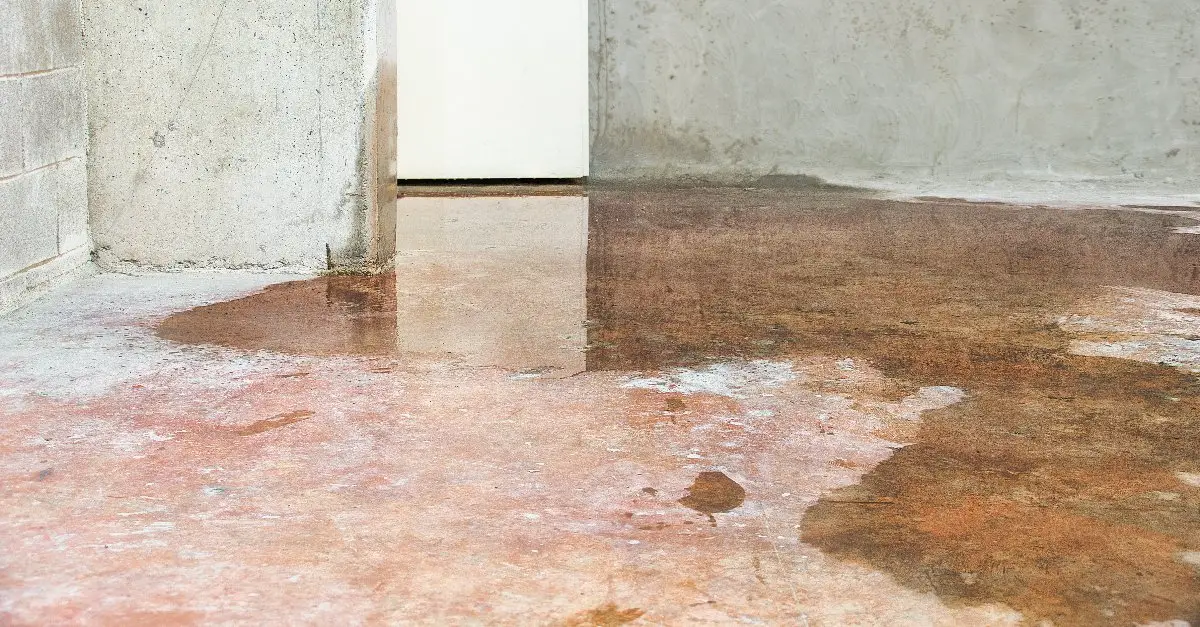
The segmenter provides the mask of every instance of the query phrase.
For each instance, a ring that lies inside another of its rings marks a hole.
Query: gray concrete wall
[[[1123,181],[1150,186],[1195,186],[1200,156],[1200,4],[1194,0],[865,0],[847,3],[823,0],[592,0],[593,174],[595,178],[680,177],[747,179],[770,174],[812,174],[838,182],[877,184],[920,181]]]
[[[325,269],[328,252],[335,266],[357,266],[391,254],[390,247],[375,244],[395,215],[381,209],[375,183],[390,164],[379,156],[376,96],[380,89],[379,63],[387,38],[378,38],[376,16],[388,0],[329,0],[314,2],[173,0],[159,3],[113,3],[102,0],[84,0],[90,130],[89,201],[98,262],[106,266],[203,267]]]
[[[0,0],[0,314],[15,308],[87,263],[89,250],[85,168],[86,152],[86,108],[83,85],[80,13],[78,0]]]

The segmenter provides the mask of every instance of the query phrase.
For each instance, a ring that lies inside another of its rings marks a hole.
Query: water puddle
[[[1200,492],[1175,476],[1200,469],[1200,389],[1194,376],[1172,367],[1071,354],[1072,335],[1055,324],[1059,315],[1103,294],[1109,286],[1136,286],[1177,293],[1200,294],[1200,239],[1172,231],[1191,222],[1177,216],[928,203],[844,202],[833,196],[800,201],[778,194],[664,192],[639,196],[593,194],[588,316],[594,320],[590,369],[646,369],[707,362],[720,355],[756,359],[803,355],[847,355],[914,386],[953,385],[967,390],[967,401],[926,414],[911,444],[866,474],[860,484],[832,493],[806,513],[801,538],[833,555],[882,569],[914,589],[932,592],[950,604],[1004,603],[1022,612],[1031,624],[1046,618],[1058,625],[1125,624],[1200,616],[1199,571],[1180,557],[1200,548]]]
[[[721,190],[609,190],[508,213],[485,199],[403,199],[398,273],[373,277],[327,277],[275,286],[258,294],[173,315],[158,330],[162,337],[183,342],[316,355],[384,355],[508,369],[516,376],[555,377],[586,371],[644,372],[632,387],[667,395],[663,411],[682,414],[693,403],[678,394],[707,389],[706,368],[732,358],[752,364],[827,355],[876,367],[893,380],[897,400],[922,389],[962,388],[965,401],[927,413],[896,454],[867,473],[859,484],[830,493],[806,513],[801,539],[836,557],[871,566],[953,605],[1005,603],[1034,623],[1046,619],[1057,625],[1127,624],[1174,619],[1200,621],[1200,572],[1188,556],[1200,553],[1200,488],[1179,478],[1200,474],[1200,386],[1192,373],[1167,365],[1076,353],[1075,341],[1113,341],[1058,324],[1065,313],[1096,320],[1088,306],[1111,297],[1113,286],[1200,295],[1200,237],[1174,231],[1196,223],[1177,214],[1113,210],[1060,210],[934,201],[910,203],[859,199],[836,193]],[[680,504],[710,515],[738,508],[747,496],[741,486],[720,472],[702,472]]]
[[[464,366],[496,366],[528,378],[561,378],[585,369],[587,199],[583,197],[538,198],[537,202],[519,203],[497,199],[415,197],[400,202],[396,271],[373,276],[328,276],[273,285],[260,292],[235,300],[204,306],[170,316],[158,328],[159,337],[180,342],[307,355],[405,356],[409,360],[434,360]]]
[[[716,526],[717,522],[713,514],[729,512],[741,506],[745,500],[746,493],[743,487],[722,472],[716,471],[707,471],[699,474],[688,490],[687,495],[677,501],[686,507],[707,515],[712,526]]]
[[[250,351],[262,350],[286,353],[324,356],[347,355],[381,356],[394,354],[396,345],[396,279],[391,273],[373,276],[328,276],[271,285],[260,292],[243,298],[207,305],[170,316],[159,325],[157,332],[161,338],[184,343],[218,345]]]

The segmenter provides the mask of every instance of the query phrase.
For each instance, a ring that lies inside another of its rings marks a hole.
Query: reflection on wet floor
[[[585,196],[539,198],[537,202],[482,198],[412,197],[399,202],[396,272],[370,276],[329,276],[278,284],[250,297],[203,307],[167,318],[157,330],[162,338],[189,343],[206,343],[245,349],[316,355],[404,355],[410,358],[432,358],[463,366],[496,366],[514,371],[518,376],[563,377],[581,372],[585,368],[586,266],[588,202]]]
[[[793,191],[691,190],[607,190],[520,215],[481,200],[402,199],[398,273],[379,277],[328,277],[270,287],[262,293],[177,314],[163,322],[159,334],[172,340],[307,354],[433,355],[457,364],[502,366],[519,376],[597,371],[660,371],[735,358],[785,360],[828,355],[868,363],[891,377],[889,398],[901,399],[926,386],[958,386],[967,400],[924,415],[919,429],[894,436],[907,444],[864,476],[859,484],[829,494],[806,513],[800,538],[830,554],[883,570],[913,589],[932,592],[949,604],[1003,603],[1023,613],[1030,624],[1049,619],[1056,625],[1127,624],[1181,618],[1200,623],[1200,489],[1186,478],[1200,476],[1200,385],[1179,356],[1119,358],[1101,356],[1104,346],[1125,342],[1150,350],[1137,333],[1145,324],[1109,328],[1095,324],[1136,297],[1112,295],[1115,287],[1144,288],[1144,294],[1200,294],[1200,237],[1173,231],[1195,223],[1177,214],[1119,210],[1064,210],[943,202],[905,203]],[[710,516],[741,505],[746,493],[723,473],[705,472],[680,503]],[[1192,304],[1171,302],[1159,309],[1181,329],[1200,329]],[[688,402],[677,395],[665,399],[667,413],[683,412]],[[1171,345],[1186,352],[1195,338],[1182,336]],[[1076,350],[1083,339],[1101,349]],[[586,313],[586,352],[581,330]]]
[[[169,317],[158,326],[159,337],[186,343],[219,345],[248,350],[261,350],[314,355],[389,355],[396,351],[396,282],[393,273],[372,276],[338,275],[271,285],[256,295],[202,307]]]
[[[405,197],[398,207],[398,249],[395,279],[397,283],[397,351],[403,355],[431,357],[466,366],[498,366],[527,376],[564,377],[584,371],[586,334],[584,330],[588,204],[586,196],[543,198],[534,203],[488,198]]]

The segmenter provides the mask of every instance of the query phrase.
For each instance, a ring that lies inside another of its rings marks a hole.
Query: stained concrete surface
[[[268,277],[241,274],[103,275],[0,321],[0,505],[0,613],[16,624],[272,622],[588,624],[1143,624],[1200,620],[1200,461],[1195,452],[1200,344],[1200,248],[1193,209],[1057,208],[936,201],[903,203],[832,192],[614,189],[592,191],[588,198],[402,199],[397,271],[380,276]]]

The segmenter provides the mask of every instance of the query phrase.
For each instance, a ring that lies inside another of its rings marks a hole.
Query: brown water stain
[[[246,350],[264,350],[295,354],[324,355],[391,355],[396,349],[395,274],[381,274],[371,276],[349,275],[327,276],[272,285],[259,292],[246,297],[199,307],[169,316],[156,329],[161,338],[185,343],[217,345]]]
[[[567,619],[563,624],[567,627],[615,627],[633,622],[644,615],[644,611],[638,608],[621,609],[615,603],[607,603],[594,609],[581,612]]]
[[[744,488],[722,472],[716,471],[700,472],[688,490],[688,494],[677,501],[684,506],[707,515],[712,525],[716,527],[716,520],[713,514],[729,512],[743,504],[746,494]]]
[[[1144,209],[1158,211],[1200,211],[1200,205],[1138,205],[1122,205],[1122,207],[1136,209]]]
[[[921,424],[887,435],[910,444],[862,477],[860,484],[832,493],[807,512],[800,537],[832,555],[880,569],[909,586],[934,593],[950,604],[1005,603],[1034,623],[1047,619],[1057,625],[1125,625],[1178,618],[1200,623],[1200,582],[1195,568],[1178,560],[1179,551],[1200,551],[1200,489],[1180,483],[1174,473],[1200,473],[1200,384],[1195,377],[1164,366],[1072,355],[1069,336],[1054,320],[1110,286],[1132,286],[1200,295],[1200,237],[1173,231],[1195,223],[1177,215],[1105,210],[1059,210],[937,200],[907,203],[794,190],[594,190],[590,195],[587,287],[588,371],[648,371],[735,358],[849,357],[884,371],[896,399],[925,385],[955,385],[968,391],[968,401],[923,415]],[[395,277],[329,277],[274,286],[256,295],[171,316],[159,329],[160,336],[181,341],[306,354],[391,354],[395,349]],[[686,500],[716,513],[699,478]],[[646,409],[648,425],[663,419],[660,399]]]
[[[666,411],[671,412],[680,412],[685,411],[687,407],[685,402],[681,398],[675,397],[668,397],[665,401]]]
[[[281,414],[273,418],[257,421],[237,431],[237,434],[241,436],[251,436],[306,420],[315,415],[315,412],[308,410],[298,410]]]
[[[883,570],[914,589],[933,592],[950,604],[1004,603],[1020,611],[1031,625],[1045,619],[1057,625],[1126,625],[1158,620],[1200,620],[1200,578],[1176,554],[1200,549],[1200,491],[1179,482],[1173,473],[1200,471],[1200,388],[1195,377],[1163,366],[1069,354],[1070,336],[1055,325],[1056,318],[1112,284],[1200,294],[1200,238],[1172,231],[1193,222],[1176,216],[1101,210],[1077,211],[936,202],[909,204],[834,195],[671,190],[639,193],[592,193],[588,280],[590,370],[648,370],[731,358],[850,357],[881,369],[908,390],[925,385],[956,385],[968,391],[968,401],[924,415],[920,425],[897,441],[913,442],[864,476],[860,484],[829,495],[806,513],[801,538],[832,555]]]

